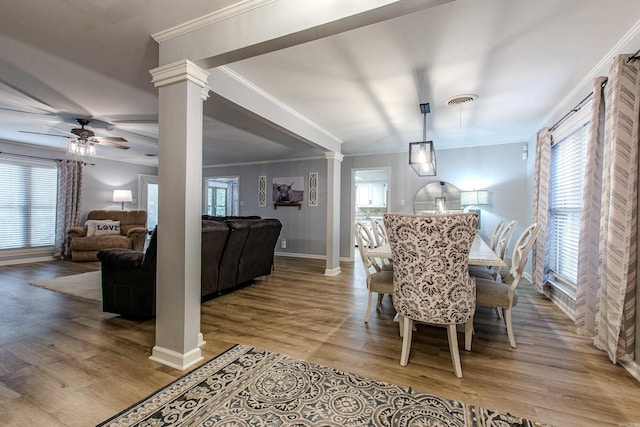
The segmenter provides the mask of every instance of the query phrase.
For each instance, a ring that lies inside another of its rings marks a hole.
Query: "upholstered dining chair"
[[[367,255],[367,251],[373,248],[373,237],[366,224],[355,220],[354,225],[354,231],[360,255],[366,276],[366,284],[368,291],[368,300],[364,323],[367,323],[371,312],[373,293],[378,293],[376,309],[380,308],[384,294],[393,295],[393,270],[382,270],[374,258]]]
[[[394,260],[393,287],[393,303],[399,315],[403,317],[403,341],[400,363],[403,367],[408,364],[414,322],[446,326],[450,351],[456,377],[461,378],[462,374],[457,339],[457,325],[465,324],[465,349],[471,350],[473,316],[475,311],[475,281],[468,273],[468,256],[476,231],[479,218],[477,214],[464,214],[419,215],[385,214],[384,220]]]
[[[491,307],[495,307],[501,310],[506,325],[508,337],[511,347],[516,348],[516,344],[512,322],[512,308],[518,304],[518,295],[516,289],[521,279],[527,260],[528,254],[537,236],[539,226],[537,223],[533,223],[525,230],[519,238],[514,248],[511,262],[512,262],[510,273],[510,283],[505,283],[495,280],[476,278],[476,299],[477,305]]]
[[[503,228],[495,246],[495,252],[503,261],[507,261],[505,258],[507,249],[514,230],[517,224],[517,220],[513,220]],[[501,268],[494,266],[490,267],[473,265],[469,267],[469,269],[471,275],[477,278],[482,278],[490,280],[496,280],[501,281]]]

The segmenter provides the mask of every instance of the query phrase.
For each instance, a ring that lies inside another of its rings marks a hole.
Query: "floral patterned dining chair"
[[[400,363],[403,367],[408,363],[414,322],[446,326],[448,335],[449,346],[455,374],[458,378],[462,378],[462,373],[457,340],[457,325],[465,324],[465,349],[470,350],[476,299],[475,281],[468,272],[468,256],[475,235],[479,218],[477,214],[465,213],[466,214],[418,215],[384,214],[384,221],[394,260],[393,291],[393,303],[399,315],[403,317],[403,339]]]

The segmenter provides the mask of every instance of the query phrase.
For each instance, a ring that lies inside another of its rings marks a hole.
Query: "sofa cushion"
[[[102,250],[97,253],[97,258],[103,263],[110,264],[119,267],[129,269],[135,269],[140,268],[144,253],[121,248],[115,248],[113,249],[108,249]]]
[[[72,239],[71,244],[71,251],[97,251],[108,248],[119,248],[132,249],[132,240],[122,235],[104,235],[102,236],[96,236],[76,238]]]

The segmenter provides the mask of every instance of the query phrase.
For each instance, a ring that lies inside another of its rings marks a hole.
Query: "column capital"
[[[209,72],[192,62],[185,59],[150,70],[152,77],[152,82],[157,88],[182,82],[189,81],[201,87],[206,91],[205,96],[208,97],[208,92],[209,88],[208,81]]]
[[[340,162],[343,160],[344,157],[345,156],[340,153],[332,151],[329,151],[324,153],[327,160],[336,160]]]

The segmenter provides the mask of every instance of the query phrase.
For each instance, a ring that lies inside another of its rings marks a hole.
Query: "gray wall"
[[[424,185],[430,182],[444,180],[463,190],[485,189],[490,191],[490,205],[482,207],[482,233],[488,236],[501,218],[518,220],[518,235],[531,222],[532,214],[526,209],[529,205],[527,189],[527,162],[522,159],[522,143],[437,151],[438,173],[437,177],[418,177],[408,165],[406,153],[380,155],[346,156],[342,163],[340,206],[341,239],[340,256],[348,259],[351,255],[352,190],[351,175],[353,168],[390,168],[389,189],[389,212],[399,212],[412,213],[413,196]],[[280,239],[287,239],[287,249],[282,249],[278,241],[277,252],[322,257],[326,254],[326,179],[327,161],[323,159],[240,165],[220,167],[204,167],[203,177],[228,176],[240,176],[240,215],[259,215],[265,218],[278,218],[284,223]],[[279,207],[275,211],[272,202],[271,182],[273,177],[302,176],[305,182],[305,201],[300,211],[293,207]],[[319,172],[319,207],[307,207],[308,172]],[[257,177],[261,175],[267,175],[267,208],[257,207]]]
[[[113,189],[122,189],[131,190],[133,195],[133,202],[124,204],[124,210],[133,210],[138,209],[138,174],[157,175],[157,167],[145,166],[100,159],[91,159],[90,162],[96,166],[88,165],[84,168],[83,182],[82,221],[84,221],[89,211],[99,209],[113,209],[117,210],[121,209],[121,204],[112,202]]]
[[[346,156],[342,163],[341,216],[341,257],[348,257],[351,249],[350,241],[351,201],[351,169],[391,167],[389,183],[389,212],[413,213],[413,198],[420,188],[426,184],[435,181],[447,181],[463,191],[477,189],[490,190],[490,205],[481,206],[482,236],[490,235],[500,218],[507,220],[515,219],[519,222],[514,235],[521,233],[531,221],[532,215],[528,209],[527,174],[527,162],[522,159],[522,143],[436,151],[437,165],[437,177],[419,177],[408,164],[408,154],[402,153],[388,155]]]
[[[327,161],[323,159],[289,161],[287,162],[264,163],[218,167],[204,167],[202,177],[230,176],[239,176],[240,202],[239,215],[258,215],[264,218],[277,218],[282,222],[283,226],[276,248],[276,252],[281,253],[298,254],[314,257],[324,257],[326,250],[326,220],[327,206],[326,201]],[[279,207],[274,209],[272,195],[272,179],[280,177],[304,177],[305,198],[300,210],[296,207]],[[317,172],[319,185],[318,192],[318,207],[308,207],[308,172]],[[267,207],[258,207],[258,178],[261,174],[267,176]],[[282,249],[280,243],[282,239],[286,239],[287,247]]]

